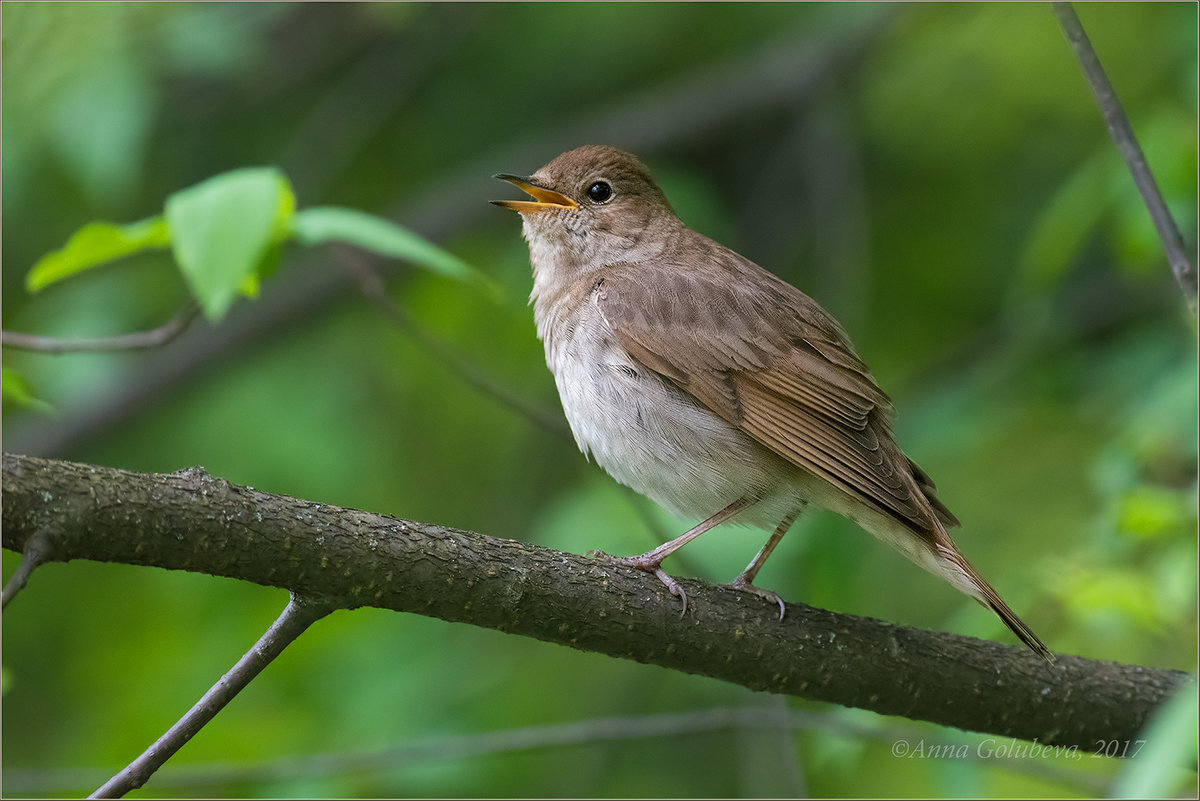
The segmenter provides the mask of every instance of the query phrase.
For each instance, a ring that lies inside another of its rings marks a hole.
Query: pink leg
[[[754,594],[776,603],[780,609],[779,620],[783,619],[785,611],[785,605],[783,601],[776,593],[753,585],[753,581],[767,559],[781,540],[798,515],[798,512],[785,518],[779,525],[752,561],[740,575],[729,585],[736,589]]]
[[[661,563],[670,555],[702,534],[733,517],[753,500],[748,497],[742,497],[695,526],[680,536],[659,546],[651,551],[638,556],[624,557],[614,557],[601,551],[591,551],[588,555],[604,558],[616,564],[627,566],[654,573],[675,596],[682,598],[683,608],[681,615],[686,614],[687,600],[686,594],[678,582],[661,569]]]

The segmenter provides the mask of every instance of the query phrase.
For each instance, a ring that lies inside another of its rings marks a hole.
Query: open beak
[[[529,179],[507,174],[496,174],[494,178],[504,180],[514,185],[534,198],[532,201],[514,201],[510,200],[490,201],[495,205],[514,210],[521,213],[568,209],[578,209],[579,205],[566,196],[554,191],[534,185]]]

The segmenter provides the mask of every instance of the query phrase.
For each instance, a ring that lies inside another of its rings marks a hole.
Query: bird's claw
[[[685,615],[687,610],[687,596],[681,585],[661,568],[661,560],[657,561],[645,558],[645,555],[628,557],[616,557],[599,550],[591,550],[587,555],[593,558],[603,559],[615,564],[633,568],[654,574],[667,588],[674,595],[680,598],[682,602],[681,618]]]
[[[686,593],[678,582],[659,567],[654,570],[655,575],[659,578],[672,594],[682,599],[682,609],[680,615],[681,618],[686,615],[687,607],[687,597]]]
[[[783,620],[785,612],[785,604],[782,598],[777,594],[772,591],[758,587],[754,585],[743,577],[739,575],[729,586],[736,590],[750,593],[777,604],[779,608],[779,621]]]

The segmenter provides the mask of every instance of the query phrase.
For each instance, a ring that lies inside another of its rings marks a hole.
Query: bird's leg
[[[731,582],[730,586],[736,589],[754,594],[777,604],[779,608],[779,619],[783,620],[785,609],[785,603],[776,593],[753,585],[753,581],[761,568],[797,517],[800,512],[796,512],[784,518],[752,561],[742,573]]]
[[[756,499],[749,495],[738,499],[678,537],[659,546],[651,551],[637,556],[625,557],[614,557],[602,551],[590,551],[589,556],[604,558],[616,564],[631,567],[655,574],[673,594],[682,599],[683,607],[681,614],[686,614],[687,600],[686,593],[678,582],[661,569],[661,563],[670,555],[697,537],[732,517]]]

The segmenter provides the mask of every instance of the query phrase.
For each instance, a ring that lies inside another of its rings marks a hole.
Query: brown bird
[[[528,193],[534,200],[492,202],[521,214],[532,261],[534,317],[577,445],[616,479],[682,517],[706,518],[681,536],[639,556],[608,559],[656,574],[686,606],[686,593],[660,566],[667,556],[716,525],[731,519],[774,531],[767,542],[732,586],[762,596],[786,609],[776,593],[754,586],[755,575],[808,502],[841,514],[995,612],[1023,643],[1050,662],[1052,654],[958,550],[946,530],[960,523],[936,496],[933,481],[897,447],[890,429],[893,408],[837,321],[810,297],[735,252],[684,226],[642,162],[627,153],[604,146],[584,146],[561,155],[530,176],[496,175]]]

